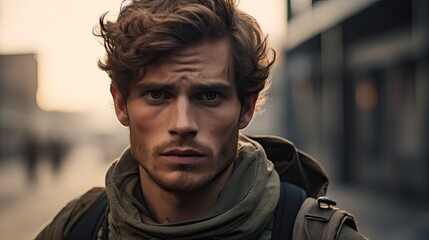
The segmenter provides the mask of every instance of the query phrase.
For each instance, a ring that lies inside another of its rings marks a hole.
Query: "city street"
[[[53,173],[48,161],[41,159],[40,163],[36,170],[36,174],[37,178],[30,184],[27,182],[25,169],[18,163],[7,163],[1,166],[0,171],[0,239],[21,240],[25,240],[32,239],[38,230],[64,206],[71,199],[80,195],[92,187],[104,185],[104,175],[109,163],[105,162],[101,153],[94,148],[81,147],[70,153],[57,174]]]
[[[0,239],[23,240],[32,239],[39,228],[52,217],[72,198],[78,196],[93,186],[102,186],[104,182],[104,175],[109,163],[104,160],[103,154],[95,148],[87,147],[79,147],[68,156],[57,175],[51,171],[51,167],[47,161],[41,161],[36,171],[37,177],[32,184],[27,183],[25,170],[18,161],[4,162],[0,167]],[[358,225],[364,234],[373,239],[406,240],[425,240],[429,234],[429,209],[427,205],[404,202],[391,197],[383,197],[367,191],[336,186],[331,186],[329,193],[339,203],[339,207],[347,209],[354,213],[358,221]]]

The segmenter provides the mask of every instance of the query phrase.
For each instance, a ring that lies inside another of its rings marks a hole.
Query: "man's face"
[[[168,192],[195,192],[203,189],[227,171],[236,155],[239,129],[246,127],[252,117],[255,103],[253,97],[242,105],[238,99],[237,88],[233,74],[229,40],[226,38],[218,40],[205,40],[186,48],[178,53],[170,56],[161,61],[148,66],[145,76],[133,87],[128,98],[125,101],[115,87],[111,89],[115,104],[115,108],[118,118],[122,124],[129,126],[131,150],[140,167],[141,177],[146,177]]]

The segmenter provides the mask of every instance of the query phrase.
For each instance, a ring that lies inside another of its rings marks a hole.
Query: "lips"
[[[199,151],[191,149],[174,149],[166,151],[160,155],[165,156],[169,156],[186,157],[201,157],[205,156],[205,154]]]
[[[161,155],[161,156],[171,163],[175,164],[186,165],[195,164],[200,161],[200,160],[206,156],[204,153],[193,149],[173,149],[165,151]]]

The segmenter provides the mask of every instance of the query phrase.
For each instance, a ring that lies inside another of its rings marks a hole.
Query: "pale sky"
[[[0,54],[36,53],[38,57],[38,82],[37,102],[40,108],[45,110],[66,111],[112,111],[110,104],[109,81],[107,74],[97,68],[97,60],[104,55],[104,50],[98,39],[92,35],[92,28],[97,24],[99,16],[106,11],[111,11],[112,15],[117,14],[121,0],[75,0],[66,2],[55,0],[0,0]],[[269,34],[274,47],[280,46],[285,37],[286,27],[286,0],[240,0],[240,8],[255,17],[261,25],[265,33]]]

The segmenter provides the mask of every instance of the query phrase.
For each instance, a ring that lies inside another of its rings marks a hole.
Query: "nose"
[[[184,97],[176,99],[175,103],[172,103],[172,108],[170,114],[169,130],[170,135],[175,136],[185,137],[194,136],[198,133],[198,127],[196,119],[197,118],[196,113],[188,99]]]

